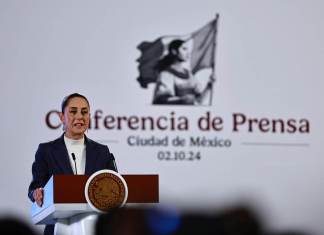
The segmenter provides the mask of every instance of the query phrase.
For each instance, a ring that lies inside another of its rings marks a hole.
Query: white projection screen
[[[299,229],[323,235],[324,199],[323,119],[322,97],[324,86],[324,26],[324,1],[288,0],[259,1],[255,0],[243,1],[212,0],[192,1],[152,1],[148,0],[134,1],[18,1],[0,0],[1,149],[0,202],[1,215],[14,214],[29,220],[31,204],[27,196],[27,189],[31,179],[31,167],[38,144],[58,138],[63,133],[58,114],[63,97],[71,93],[78,92],[88,97],[91,105],[91,127],[87,133],[89,138],[109,146],[110,151],[114,153],[120,174],[158,174],[160,182],[160,204],[185,209],[203,210],[220,208],[240,202],[247,202],[262,212],[268,225],[272,230]],[[186,66],[201,87],[206,87],[211,75],[215,78],[211,90],[200,104],[188,105],[152,104],[157,87],[159,74],[150,73],[156,68],[149,63],[167,54],[167,46],[174,38],[186,41],[189,57]],[[151,65],[151,71],[144,70]]]

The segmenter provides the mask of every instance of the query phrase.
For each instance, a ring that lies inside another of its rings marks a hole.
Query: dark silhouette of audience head
[[[114,235],[194,235],[216,234],[223,235],[257,235],[262,234],[260,222],[259,222],[254,214],[245,208],[238,208],[231,210],[227,210],[216,214],[208,215],[194,213],[190,214],[181,214],[175,210],[165,209],[144,209],[134,208],[130,209],[122,208],[114,211],[108,214],[101,215],[98,220],[96,230],[96,235],[103,235],[105,234]]]
[[[182,213],[174,208],[118,208],[108,213],[99,215],[95,229],[95,235],[310,235],[307,233],[293,230],[282,232],[273,233],[266,230],[260,215],[250,208],[245,206],[233,206],[233,207],[215,211],[214,213]],[[21,235],[38,235],[27,223],[13,217],[2,217],[0,220],[0,234]]]
[[[244,206],[238,206],[218,211],[212,214],[196,213],[186,213],[182,214],[178,211],[174,209],[159,209],[123,208],[117,209],[107,214],[100,215],[97,222],[95,235],[305,235],[307,234],[295,232],[273,233],[265,231],[265,227],[257,213],[249,208]]]
[[[0,234],[21,235],[36,235],[39,233],[37,233],[28,225],[24,222],[18,219],[12,217],[8,218],[0,218]]]
[[[128,209],[123,208],[119,209],[116,209],[106,214],[99,216],[96,226],[95,235],[101,235],[105,234],[114,235],[143,234],[142,235],[150,234],[148,227],[145,220],[145,210],[139,209]]]

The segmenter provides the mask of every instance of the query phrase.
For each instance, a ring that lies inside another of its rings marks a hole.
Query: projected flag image
[[[154,83],[155,88],[152,97],[152,105],[200,105],[205,104],[212,105],[213,93],[213,85],[216,79],[215,65],[216,43],[219,14],[214,19],[199,29],[191,33],[184,35],[162,36],[152,42],[145,41],[139,44],[137,48],[141,51],[141,56],[137,59],[138,64],[139,76],[137,79],[142,88],[147,88],[150,83]],[[203,83],[195,76],[197,72],[204,69],[210,69],[210,74],[207,83]]]

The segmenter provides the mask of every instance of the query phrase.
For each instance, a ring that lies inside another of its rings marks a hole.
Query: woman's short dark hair
[[[171,42],[168,47],[168,50],[170,54],[172,50],[178,50],[185,41],[184,40],[176,39],[172,41]]]
[[[61,105],[61,112],[64,113],[64,110],[65,108],[68,104],[71,99],[76,97],[83,98],[87,103],[90,109],[90,105],[88,100],[85,96],[78,93],[73,93],[65,97],[64,98]]]
[[[158,71],[162,71],[166,69],[176,61],[178,57],[171,52],[175,50],[178,51],[182,44],[186,42],[184,40],[176,39],[172,41],[171,41],[168,47],[168,54],[159,61],[156,66]]]

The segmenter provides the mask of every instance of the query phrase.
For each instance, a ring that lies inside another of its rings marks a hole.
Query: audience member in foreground
[[[173,209],[153,209],[125,208],[117,209],[110,213],[101,215],[100,216],[97,222],[96,229],[96,235],[207,235],[211,234],[218,235],[305,235],[307,234],[295,232],[275,233],[266,232],[263,224],[259,216],[251,210],[246,207],[242,206],[238,207],[235,207],[220,211],[213,214],[181,214],[177,211]]]
[[[10,217],[6,218],[0,218],[0,234],[17,235],[37,235],[37,233],[31,229],[31,227],[25,223],[18,219]]]

